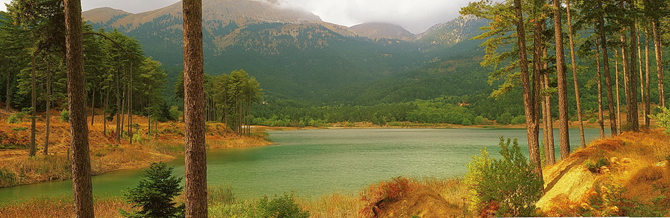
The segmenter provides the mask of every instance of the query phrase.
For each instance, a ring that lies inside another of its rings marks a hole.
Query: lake
[[[356,192],[373,183],[399,176],[419,178],[428,177],[442,178],[461,177],[465,174],[472,155],[478,155],[482,147],[487,147],[493,157],[499,157],[498,148],[499,137],[518,138],[521,146],[527,154],[526,129],[323,129],[319,130],[269,131],[269,138],[277,145],[262,147],[213,150],[208,152],[208,182],[209,186],[226,185],[232,187],[236,196],[247,199],[293,191],[298,195],[304,197],[313,197],[336,192]],[[71,195],[71,181],[60,181],[6,188],[0,189],[0,201],[15,200],[43,195]],[[131,170],[110,173],[93,177],[93,186],[95,195],[121,195],[121,191],[128,187],[135,187],[143,174],[143,170]],[[175,167],[174,174],[184,176],[183,157],[180,157],[168,164]],[[598,129],[585,129],[587,143],[600,137]],[[579,135],[577,129],[571,129],[571,143],[574,149],[579,146]],[[558,143],[556,143],[556,151],[558,159]],[[559,134],[555,131],[556,139]]]

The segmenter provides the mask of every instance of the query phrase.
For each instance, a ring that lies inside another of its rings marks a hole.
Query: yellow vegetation
[[[656,215],[670,216],[670,200],[663,196],[670,196],[670,169],[668,161],[670,157],[670,137],[660,131],[649,131],[640,133],[626,132],[613,138],[597,140],[585,148],[577,151],[567,159],[545,169],[546,193],[537,204],[547,216],[631,216],[643,212],[638,210],[656,211]]]

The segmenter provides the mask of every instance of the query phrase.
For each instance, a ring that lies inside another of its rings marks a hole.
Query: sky
[[[362,23],[369,22],[383,22],[396,24],[402,26],[414,34],[423,32],[435,24],[447,22],[459,16],[458,12],[460,8],[467,5],[471,0],[258,0],[261,1],[269,1],[284,7],[299,9],[311,12],[327,22],[347,26],[351,26]],[[161,8],[178,2],[180,0],[82,0],[82,7],[84,11],[101,7],[110,7],[133,13],[138,13]],[[8,3],[12,0],[0,0],[0,10],[6,11],[4,3]]]

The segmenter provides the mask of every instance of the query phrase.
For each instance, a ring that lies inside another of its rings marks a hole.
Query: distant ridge
[[[408,41],[412,40],[415,34],[413,34],[402,27],[398,25],[386,23],[374,22],[372,23],[366,23],[360,24],[350,27],[350,28],[360,36],[369,38],[374,39],[388,38],[389,39],[398,39]]]

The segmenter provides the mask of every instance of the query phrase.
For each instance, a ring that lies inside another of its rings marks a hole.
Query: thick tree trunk
[[[183,0],[184,56],[184,112],[184,119],[186,128],[185,141],[185,193],[186,217],[192,217],[196,218],[207,217],[207,174],[205,142],[205,116],[204,111],[205,107],[204,90],[203,50],[202,43],[202,0]]]
[[[66,55],[68,86],[68,103],[70,115],[69,119],[70,123],[72,152],[72,176],[75,207],[75,213],[76,217],[87,218],[94,217],[89,149],[88,130],[85,105],[86,101],[84,82],[83,55],[83,42],[81,12],[81,4],[80,0],[65,0],[66,40]]]
[[[566,159],[570,153],[569,130],[569,117],[567,95],[567,84],[565,68],[565,62],[563,42],[560,0],[553,0],[554,14],[555,36],[557,76],[558,84],[559,129],[559,146],[561,154],[561,159]]]
[[[525,37],[525,31],[522,11],[521,0],[514,0],[514,7],[517,20],[516,24],[517,40],[519,49],[521,73],[523,90],[524,107],[526,119],[529,154],[530,163],[534,165],[533,172],[537,174],[540,179],[543,179],[542,175],[541,162],[539,148],[539,128],[538,121],[539,117],[538,113],[539,99],[539,75],[537,74],[533,75],[533,86],[531,87],[528,67],[527,52]]]
[[[572,25],[570,6],[570,0],[566,0],[567,16],[568,27],[569,35],[568,33],[569,39],[570,53],[572,70],[576,104],[577,113],[580,135],[580,143],[582,148],[586,146],[584,132],[584,128],[582,114],[581,103],[579,89],[577,70],[577,65],[575,56],[574,41],[574,33]]]
[[[606,33],[604,25],[604,17],[599,15],[597,24],[598,34],[600,38],[600,44],[602,48],[602,55],[603,59],[604,73],[607,91],[608,105],[609,108],[611,132],[612,136],[618,135],[618,129],[616,116],[612,116],[615,114],[614,105],[612,93],[612,85],[610,73],[608,52],[608,48],[606,38]],[[602,0],[597,0],[599,5],[602,10]]]

